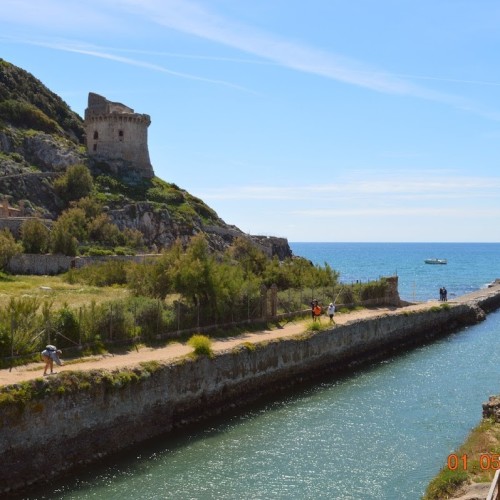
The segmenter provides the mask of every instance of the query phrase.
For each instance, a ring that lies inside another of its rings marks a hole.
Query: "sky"
[[[156,175],[202,199],[226,222],[252,234],[286,237],[289,241],[374,242],[500,242],[500,2],[494,0],[160,0],[0,0],[0,57],[30,72],[83,117],[90,91],[152,116],[148,134],[150,158]]]

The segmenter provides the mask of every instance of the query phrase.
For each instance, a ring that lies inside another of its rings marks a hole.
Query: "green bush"
[[[6,122],[18,127],[33,129],[49,133],[53,133],[60,130],[58,124],[35,106],[29,103],[13,100],[6,100],[0,103],[0,118]]]
[[[71,280],[74,282],[79,282],[95,286],[101,286],[122,285],[126,283],[127,277],[127,268],[130,264],[125,261],[113,259],[83,267],[79,269],[73,269],[67,274],[71,274]]]
[[[140,330],[141,337],[147,340],[152,340],[158,335],[162,333],[167,329],[169,325],[173,325],[174,321],[174,317],[173,313],[165,308],[164,302],[154,299],[143,297],[135,297],[130,299],[127,305],[128,309],[132,314],[135,320],[135,324]]]
[[[4,268],[8,263],[11,258],[22,251],[21,245],[16,242],[11,232],[6,228],[0,231],[0,270],[4,269]]]
[[[29,219],[24,221],[21,227],[21,238],[22,244],[26,253],[37,254],[41,254],[46,253],[49,247],[50,231],[39,219]]]
[[[69,167],[65,173],[54,182],[54,187],[59,196],[66,202],[74,201],[88,196],[93,191],[93,178],[88,168],[84,165],[74,165]]]
[[[211,356],[213,355],[211,339],[204,335],[197,334],[192,336],[187,343],[193,348],[196,355],[204,355]]]
[[[430,482],[423,498],[425,500],[438,500],[451,497],[463,483],[467,481],[467,472],[459,470],[455,470],[443,469],[437,477]]]
[[[67,305],[57,312],[56,317],[55,326],[56,332],[61,335],[58,338],[58,347],[70,347],[79,344],[80,324],[74,310],[70,309]]]
[[[359,295],[361,300],[379,299],[384,297],[388,286],[386,279],[382,279],[378,281],[373,281],[357,285],[359,289]]]

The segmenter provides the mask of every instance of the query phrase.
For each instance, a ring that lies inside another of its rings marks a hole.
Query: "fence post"
[[[134,303],[133,322],[133,334],[134,338],[136,337],[137,327],[137,305],[138,304]]]
[[[177,301],[177,332],[180,332],[180,303],[181,302]]]
[[[277,315],[277,286],[278,285],[274,284],[271,287],[271,315],[274,319]]]
[[[110,304],[110,314],[109,331],[109,341],[112,341],[112,329],[113,311],[113,306],[114,305]]]
[[[262,283],[260,290],[261,313],[261,318],[265,320],[265,318],[266,320],[268,315],[267,298],[267,287],[263,284]]]
[[[12,313],[10,325],[11,333],[11,365],[9,371],[11,371],[13,367],[14,359],[14,332],[16,328],[16,322],[13,314]]]
[[[196,295],[197,309],[197,326],[198,334],[200,331],[200,304],[199,297],[200,296]]]
[[[78,329],[79,327],[79,346],[81,349],[82,345],[81,339],[82,325],[82,307],[80,307],[79,310]]]
[[[159,334],[159,327],[161,315],[162,312],[161,309],[160,299],[158,299],[157,303],[158,307],[157,320],[157,337]]]

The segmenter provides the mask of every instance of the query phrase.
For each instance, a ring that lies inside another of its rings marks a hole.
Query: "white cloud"
[[[119,6],[127,6],[136,16],[148,16],[150,21],[175,30],[229,46],[274,62],[285,67],[299,71],[326,77],[331,79],[385,93],[404,95],[440,102],[495,120],[500,120],[500,114],[488,108],[483,108],[461,97],[434,91],[412,83],[406,78],[401,78],[397,75],[371,67],[359,61],[303,44],[289,41],[272,34],[232,21],[207,10],[201,4],[188,0],[108,0],[112,3],[118,1]],[[431,80],[433,77],[417,77]],[[446,79],[435,78],[442,81]]]
[[[229,200],[233,199],[248,200],[309,200],[313,201],[324,200],[332,201],[356,199],[385,201],[389,199],[400,200],[458,199],[462,200],[475,197],[483,199],[500,199],[500,178],[492,177],[468,177],[452,175],[438,177],[433,173],[422,171],[420,178],[406,178],[399,172],[394,172],[381,179],[351,179],[323,185],[305,185],[287,186],[277,185],[233,186],[221,188],[204,189],[201,198],[209,200]],[[431,180],[425,180],[428,173]]]
[[[135,59],[124,57],[105,51],[100,47],[83,43],[65,40],[49,41],[22,39],[17,39],[10,37],[0,37],[0,40],[16,41],[20,43],[37,46],[44,47],[61,51],[76,53],[113,61],[154,71],[163,73],[177,77],[230,87],[244,92],[255,93],[254,91],[227,81],[207,78],[187,73],[170,70],[162,65],[154,64]]]
[[[293,70],[303,72],[384,93],[409,96],[438,102],[494,120],[500,120],[500,114],[488,107],[482,107],[462,97],[440,92],[412,83],[411,79],[450,81],[456,80],[429,76],[401,76],[368,65],[360,61],[278,36],[218,15],[200,3],[190,0],[87,0],[83,2],[75,0],[3,0],[0,12],[0,19],[5,23],[27,27],[36,26],[52,33],[72,32],[99,33],[103,31],[120,31],[124,34],[133,27],[137,37],[154,24],[230,47],[256,56],[262,60]],[[162,71],[171,75],[212,83],[218,83],[245,90],[230,83],[177,72],[155,65],[117,56],[102,49],[96,51],[79,52],[96,57],[103,57],[126,64],[130,64],[151,70]],[[500,85],[500,83],[462,79],[457,81],[485,85]],[[71,50],[67,46],[56,43],[51,48],[62,50]]]
[[[301,210],[292,211],[293,215],[298,215],[317,218],[346,217],[372,217],[376,218],[383,217],[414,217],[412,216],[434,217],[438,216],[442,219],[450,217],[455,218],[496,218],[500,217],[500,209],[489,209],[475,208],[471,209],[458,206],[456,207],[400,207],[396,210],[393,208],[352,208]]]

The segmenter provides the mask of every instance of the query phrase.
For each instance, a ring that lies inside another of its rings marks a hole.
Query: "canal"
[[[323,379],[320,383],[278,396],[272,401],[239,411],[193,430],[188,430],[132,449],[95,466],[80,471],[77,475],[24,498],[98,499],[232,499],[236,498],[419,499],[430,480],[446,462],[447,455],[462,442],[481,417],[481,404],[492,394],[500,392],[500,312],[489,315],[486,321],[412,350],[362,368],[340,377]]]

